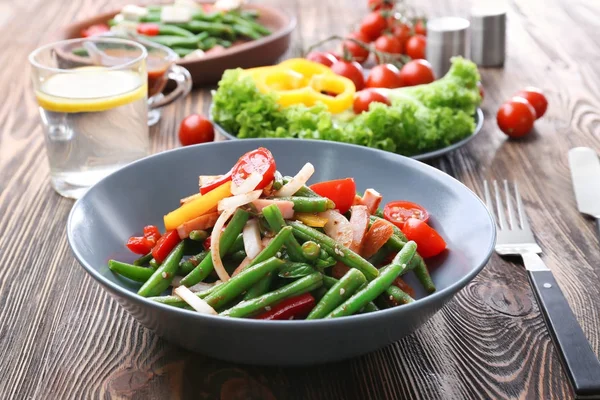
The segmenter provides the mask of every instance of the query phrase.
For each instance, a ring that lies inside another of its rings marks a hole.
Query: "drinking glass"
[[[32,71],[33,85],[43,124],[47,156],[50,167],[51,184],[58,193],[65,197],[78,198],[96,182],[125,165],[149,154],[149,139],[147,95],[148,91],[146,65],[147,51],[144,46],[133,41],[114,38],[94,37],[90,38],[67,40],[50,44],[37,49],[29,55]]]

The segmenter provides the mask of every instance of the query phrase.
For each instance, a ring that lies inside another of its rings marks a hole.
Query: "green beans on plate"
[[[305,166],[296,176],[283,178],[275,168],[274,158],[267,149],[261,148],[242,155],[229,174],[223,176],[199,187],[200,194],[164,216],[164,234],[155,226],[145,226],[143,236],[133,235],[126,244],[131,251],[141,256],[131,264],[111,259],[107,265],[111,272],[140,284],[138,294],[160,304],[225,317],[266,319],[327,319],[376,312],[381,308],[399,307],[415,301],[413,290],[397,278],[406,273],[414,273],[427,293],[434,291],[435,286],[423,259],[417,251],[421,244],[430,252],[429,243],[422,237],[404,232],[395,226],[391,230],[384,224],[398,221],[379,222],[371,227],[371,223],[380,219],[373,214],[382,198],[369,198],[375,191],[368,191],[371,195],[355,196],[355,190],[328,190],[339,186],[339,180],[322,182],[315,186],[307,186],[309,166]],[[203,215],[216,212],[218,217],[210,219],[212,224],[179,237],[183,225]],[[354,204],[347,213],[339,214],[336,204]],[[190,197],[180,193],[175,198]]]

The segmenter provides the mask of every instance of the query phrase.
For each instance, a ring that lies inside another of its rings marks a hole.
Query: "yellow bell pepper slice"
[[[294,215],[296,219],[300,221],[306,225],[312,227],[324,227],[328,221],[328,218],[323,217],[316,214],[308,213],[295,213]]]
[[[283,61],[276,66],[286,69],[290,69],[299,73],[309,79],[315,75],[326,74],[335,75],[335,73],[328,67],[322,64],[302,58],[294,58]]]
[[[175,229],[182,224],[200,216],[216,208],[219,201],[227,197],[231,196],[231,181],[228,181],[202,196],[184,204],[183,205],[164,216],[164,224],[167,231]]]

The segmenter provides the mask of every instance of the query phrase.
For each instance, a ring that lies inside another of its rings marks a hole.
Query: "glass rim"
[[[147,58],[148,54],[146,47],[140,43],[132,40],[98,36],[87,38],[78,38],[62,40],[47,44],[34,50],[29,54],[28,59],[31,65],[36,68],[59,73],[80,73],[83,71],[78,71],[74,69],[65,69],[43,65],[35,59],[40,53],[60,44],[69,44],[79,42],[87,41],[119,43],[136,47],[141,50],[140,55],[126,62],[114,66],[106,67],[106,70],[121,70],[133,65]]]

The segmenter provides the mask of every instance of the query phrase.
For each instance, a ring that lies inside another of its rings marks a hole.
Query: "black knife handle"
[[[527,271],[543,316],[552,338],[559,351],[560,356],[572,385],[576,398],[600,398],[600,363],[566,300],[551,271]]]

